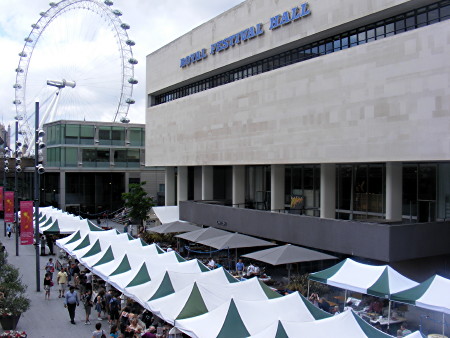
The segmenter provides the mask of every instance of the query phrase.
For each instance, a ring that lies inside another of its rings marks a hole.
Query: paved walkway
[[[17,329],[18,330],[27,332],[29,338],[51,338],[63,337],[67,338],[92,337],[92,333],[95,329],[94,325],[98,322],[95,318],[95,314],[91,314],[91,325],[84,325],[85,312],[82,303],[76,310],[75,325],[71,324],[68,312],[63,305],[63,299],[58,298],[57,286],[52,288],[50,300],[45,300],[44,295],[43,284],[44,272],[43,268],[50,257],[56,258],[56,256],[40,256],[40,292],[36,291],[36,263],[35,249],[34,245],[22,246],[19,245],[19,256],[16,256],[15,235],[13,233],[10,240],[4,236],[4,225],[3,220],[0,220],[0,240],[5,246],[8,253],[8,262],[13,265],[19,268],[23,281],[28,287],[27,294],[31,301],[31,306],[29,310],[21,316]],[[107,320],[101,321],[103,329],[109,333],[109,326]],[[54,281],[57,279],[54,274]],[[0,326],[1,334],[3,331]]]

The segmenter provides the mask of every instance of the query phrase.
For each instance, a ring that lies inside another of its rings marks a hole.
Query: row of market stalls
[[[442,337],[445,337],[445,314],[450,314],[450,280],[436,274],[420,284],[405,277],[387,265],[381,266],[374,266],[356,262],[351,259],[347,259],[332,267],[310,275],[308,279],[344,289],[385,299],[389,301],[387,316],[382,317],[368,313],[362,308],[359,314],[373,323],[389,324],[405,320],[406,319],[391,311],[391,304],[393,301],[406,304],[410,304],[422,308],[438,312],[442,314]]]
[[[115,230],[104,231],[86,220],[80,220],[80,228],[75,228],[71,219],[59,211],[43,208],[39,223],[43,226],[51,216],[53,220],[42,229],[49,229],[57,223],[59,233],[73,233],[67,237],[57,240],[56,244],[78,260],[95,274],[167,322],[193,337],[315,337],[322,336],[345,337],[390,337],[376,329],[354,312],[349,311],[333,316],[317,308],[297,292],[284,296],[280,295],[256,278],[240,281],[234,278],[223,268],[210,270],[198,260],[186,260],[174,251],[166,252],[155,244],[148,245],[140,239],[135,239],[127,234],[122,234]],[[316,280],[342,287],[351,287],[353,281],[358,281],[356,290],[390,296],[418,286],[415,282],[408,284],[408,288],[397,288],[399,274],[386,266],[373,283],[363,278],[355,278],[355,271],[358,276],[370,274],[354,270],[358,263],[347,260],[333,268],[325,270],[315,275]],[[219,229],[208,228],[195,230],[195,236]],[[417,331],[409,337],[420,336]],[[284,263],[282,253],[278,260]],[[387,284],[388,294],[384,291]]]

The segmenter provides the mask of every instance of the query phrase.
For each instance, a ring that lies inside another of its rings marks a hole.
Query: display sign
[[[232,47],[239,45],[244,42],[260,36],[264,34],[263,25],[260,23],[243,30],[224,39],[211,44],[209,52],[210,55],[215,55]],[[281,14],[271,17],[269,30],[273,30],[286,25],[292,22],[300,19],[311,14],[308,3],[304,3],[299,6],[292,8],[290,11],[286,11]],[[192,64],[194,64],[207,58],[207,50],[204,48],[180,59],[180,68],[184,68]]]
[[[33,201],[20,201],[20,211],[21,215],[20,222],[20,245],[33,245],[33,239],[34,235],[33,230]]]
[[[4,221],[7,222],[14,222],[14,192],[9,191],[5,191],[4,194],[5,201],[4,206],[5,215],[4,216]]]
[[[4,209],[4,198],[3,194],[4,188],[2,187],[0,187],[0,211],[3,211]]]

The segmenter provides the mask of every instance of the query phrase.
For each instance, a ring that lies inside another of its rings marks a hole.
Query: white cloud
[[[67,107],[66,115],[60,118],[112,121],[114,114],[114,106],[120,81],[120,64],[114,36],[98,15],[77,15],[75,10],[70,15],[64,14],[64,20],[56,19],[43,34],[31,58],[27,96],[37,93],[42,103],[50,89],[45,84],[46,79],[60,80],[63,78],[77,81],[76,89],[67,88],[65,99],[60,102]],[[135,105],[131,106],[129,116],[132,122],[144,123],[145,107],[145,56],[226,10],[242,2],[244,0],[116,0],[113,7],[121,10],[123,14],[121,20],[132,27],[128,32],[130,38],[136,42],[133,51],[134,57],[140,62],[135,67],[135,76],[140,82],[134,88]],[[0,67],[2,78],[0,90],[0,109],[3,123],[12,125],[15,114],[13,85],[16,77],[15,69],[19,62],[18,53],[22,50],[25,38],[31,32],[31,24],[36,22],[40,17],[39,13],[49,8],[48,0],[0,0],[0,44],[2,51],[2,60]],[[82,44],[78,40],[88,41]]]

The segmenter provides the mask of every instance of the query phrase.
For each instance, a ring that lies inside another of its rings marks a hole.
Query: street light
[[[20,228],[18,216],[18,211],[19,207],[18,202],[18,173],[22,172],[22,169],[20,165],[22,153],[20,149],[22,147],[22,143],[18,139],[18,119],[16,119],[15,124],[15,161],[16,161],[15,165],[14,176],[14,214],[15,212],[14,221],[15,229],[16,237],[15,235],[16,241],[16,256],[19,256],[19,236]]]

